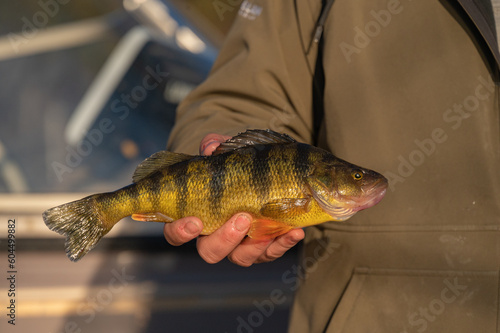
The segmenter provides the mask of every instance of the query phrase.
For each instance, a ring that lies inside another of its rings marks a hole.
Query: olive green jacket
[[[390,181],[389,191],[381,203],[341,223],[332,222],[308,228],[302,256],[295,274],[284,274],[283,281],[289,290],[296,291],[289,330],[297,332],[500,332],[499,304],[500,290],[500,122],[498,102],[498,49],[490,4],[484,1],[377,0],[369,1],[336,0],[325,23],[323,61],[325,78],[324,119],[320,133],[313,133],[313,84],[318,47],[313,38],[321,8],[321,1],[256,1],[245,1],[209,77],[179,106],[176,124],[169,140],[168,149],[197,154],[200,139],[210,132],[232,135],[250,128],[267,128],[288,133],[300,141],[311,143],[318,134],[319,145],[348,161],[383,173]]]
[[[285,131],[293,135],[299,140],[306,142],[313,142],[311,107],[312,103],[312,85],[317,53],[317,43],[313,42],[316,25],[321,9],[321,1],[296,1],[292,4],[277,0],[275,4],[260,4],[266,8],[266,14],[257,21],[240,18],[236,20],[212,69],[209,79],[184,101],[178,109],[176,124],[169,140],[168,148],[178,151],[197,153],[200,139],[212,132],[223,134],[234,135],[249,128],[268,128]],[[500,64],[500,59],[491,7],[488,0],[459,0],[463,7],[474,21],[480,34],[485,38],[479,42],[487,44],[495,60]]]

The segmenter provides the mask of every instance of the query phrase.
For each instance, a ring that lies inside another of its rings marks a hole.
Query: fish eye
[[[351,174],[354,180],[361,180],[363,178],[363,174],[360,170],[356,170],[351,173]]]

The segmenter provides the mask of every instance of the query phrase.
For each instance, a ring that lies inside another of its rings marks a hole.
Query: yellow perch
[[[359,211],[377,204],[384,197],[387,187],[387,179],[378,173],[354,165],[340,159],[325,150],[306,144],[297,142],[289,136],[268,130],[249,130],[221,144],[211,156],[194,156],[163,151],[154,154],[139,165],[134,174],[132,184],[113,192],[95,194],[82,199],[49,209],[43,213],[44,221],[50,229],[66,236],[66,252],[71,261],[77,261],[92,249],[101,238],[121,219],[132,214],[134,220],[145,221],[168,222],[187,216],[198,216],[204,223],[203,235],[210,234],[237,212],[247,212],[253,216],[253,222],[247,236],[257,239],[272,239],[291,230],[330,221],[344,221]]]

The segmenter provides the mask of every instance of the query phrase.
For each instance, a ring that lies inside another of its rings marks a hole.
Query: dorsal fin
[[[255,129],[253,130],[247,130],[246,132],[240,133],[234,137],[219,145],[213,153],[212,155],[216,155],[228,152],[237,149],[244,147],[255,145],[280,144],[294,143],[297,141],[288,135],[280,133],[267,129],[265,130]]]
[[[136,183],[143,179],[162,168],[172,165],[176,163],[180,162],[194,158],[194,156],[180,153],[176,153],[167,151],[160,151],[155,153],[146,159],[141,163],[137,167],[132,178],[134,183]]]

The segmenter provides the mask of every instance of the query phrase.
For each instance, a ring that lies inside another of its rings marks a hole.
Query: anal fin
[[[283,234],[284,234],[293,229],[293,227],[284,224],[284,223],[269,219],[255,219],[253,222],[251,227],[248,233],[248,236],[253,239],[260,240],[268,240],[273,239]]]
[[[174,221],[175,220],[163,214],[158,212],[153,212],[155,213],[146,213],[132,214],[131,218],[138,221],[151,222],[165,222],[165,223]]]

